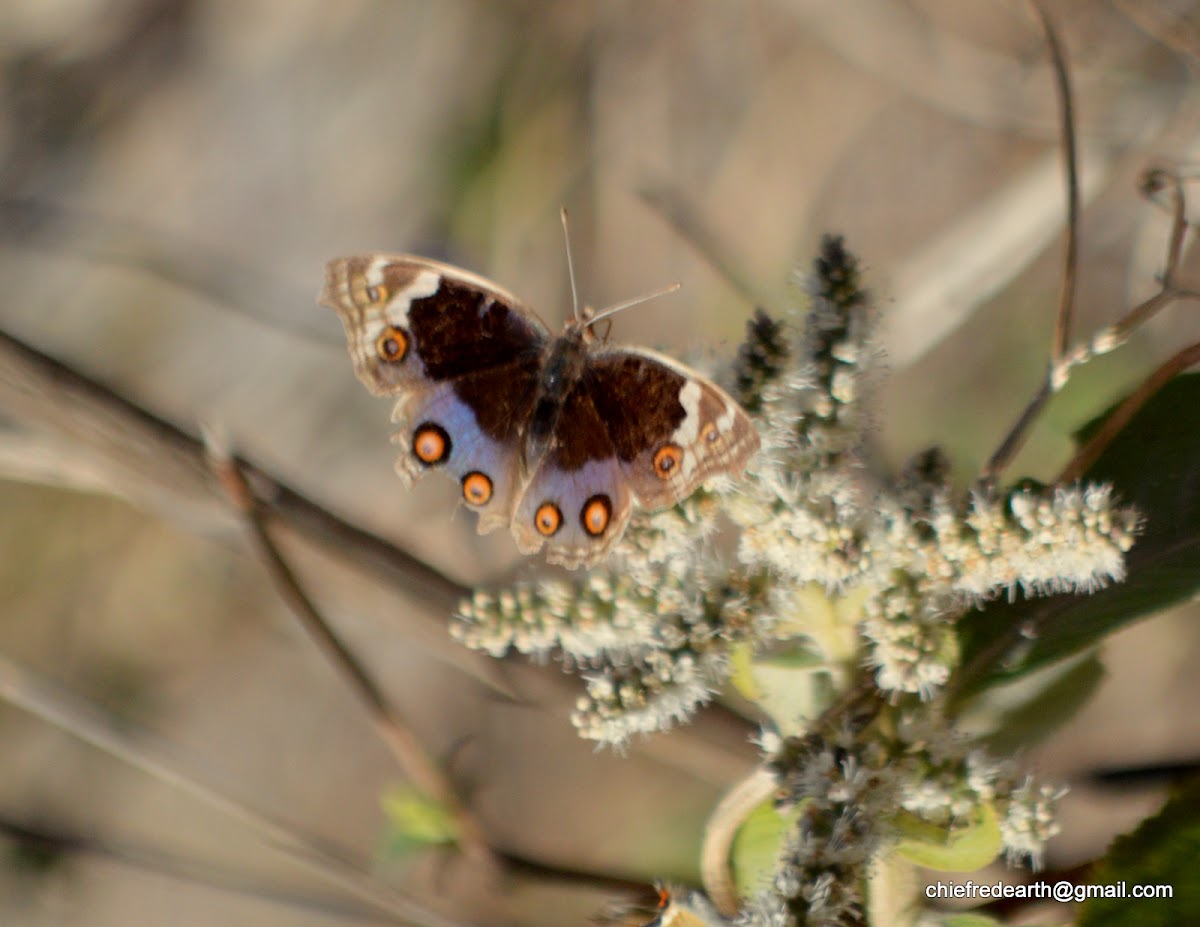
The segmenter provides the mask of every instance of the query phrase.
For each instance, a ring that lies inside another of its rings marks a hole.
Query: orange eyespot
[[[655,452],[652,463],[656,475],[663,479],[669,479],[681,464],[683,459],[683,450],[677,444],[665,444]]]
[[[610,524],[612,512],[612,506],[610,498],[603,494],[598,494],[589,498],[581,509],[580,518],[582,526],[589,536],[598,537],[602,535]]]
[[[443,463],[448,459],[452,446],[451,440],[445,429],[435,423],[427,422],[421,425],[413,432],[412,449],[414,454],[421,463],[427,466],[431,466]]]
[[[700,434],[700,438],[708,443],[712,443],[716,441],[718,437],[718,432],[715,423],[709,422],[702,427]]]
[[[379,304],[384,302],[388,299],[389,292],[386,286],[381,285],[372,285],[367,287],[365,292],[367,297],[371,304]]]
[[[377,355],[384,361],[391,363],[398,363],[404,360],[407,353],[409,342],[406,332],[396,326],[386,326],[378,336],[376,342]]]
[[[481,506],[489,502],[493,494],[493,482],[487,475],[479,471],[471,471],[462,478],[462,492],[464,500],[470,505]]]
[[[534,521],[537,531],[545,537],[551,537],[558,531],[562,523],[562,512],[553,502],[545,502],[536,510]]]

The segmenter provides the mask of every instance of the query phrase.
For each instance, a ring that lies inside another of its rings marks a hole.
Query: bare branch
[[[1078,175],[1078,160],[1073,99],[1066,54],[1056,29],[1041,0],[1031,0],[1031,5],[1039,19],[1045,36],[1055,76],[1060,122],[1060,134],[1063,145],[1062,155],[1067,203],[1067,221],[1063,276],[1052,350],[1052,363],[1057,363],[1065,352],[1069,341],[1077,275],[1080,199]]]
[[[1177,286],[1175,278],[1187,239],[1188,224],[1182,176],[1177,173],[1161,169],[1148,171],[1141,184],[1141,191],[1151,199],[1164,189],[1170,190],[1169,207],[1172,217],[1172,224],[1162,280],[1159,291],[1130,310],[1116,322],[1094,334],[1090,339],[1065,352],[1051,363],[1046,378],[981,473],[981,482],[992,483],[1018,451],[1030,426],[1050,398],[1064,387],[1075,368],[1102,354],[1108,353],[1124,344],[1135,330],[1164,308],[1181,299],[1199,299],[1200,294]]]
[[[1067,350],[1074,301],[1078,260],[1079,188],[1076,139],[1072,93],[1065,52],[1052,21],[1040,0],[1030,0],[1044,33],[1054,73],[1059,110],[1062,156],[1067,204],[1067,224],[1063,274],[1049,366],[1044,381],[988,461],[981,475],[981,482],[992,483],[1022,447],[1030,427],[1056,389],[1054,372]]]
[[[175,854],[161,847],[103,838],[67,831],[62,828],[0,816],[0,834],[17,844],[55,854],[86,855],[179,881],[318,914],[350,921],[405,924],[408,920],[391,918],[376,909],[342,898],[277,884],[266,884],[258,877],[248,877],[211,863]]]
[[[1187,369],[1200,363],[1200,343],[1195,343],[1180,351],[1158,368],[1110,414],[1103,424],[1085,445],[1079,449],[1074,457],[1058,476],[1056,482],[1069,483],[1081,478],[1112,441],[1147,402],[1173,378]]]
[[[455,820],[462,849],[484,861],[494,862],[481,825],[459,798],[451,781],[426,753],[419,739],[400,717],[372,676],[344,644],[320,612],[271,536],[259,503],[236,460],[213,442],[208,442],[210,464],[233,506],[243,518],[253,538],[260,557],[281,597],[321,652],[362,705],[381,739],[416,786],[449,812]]]
[[[12,704],[100,749],[209,807],[239,821],[308,871],[387,914],[393,922],[418,924],[433,927],[450,927],[455,923],[421,907],[374,879],[365,863],[354,862],[354,855],[347,847],[331,851],[329,843],[280,822],[232,797],[229,787],[214,788],[182,770],[196,768],[196,762],[181,763],[168,757],[162,747],[155,749],[136,739],[126,726],[117,726],[90,706],[42,680],[0,655],[0,697]]]
[[[49,432],[75,445],[69,458],[88,458],[88,479],[139,505],[205,532],[230,535],[239,527],[207,466],[201,441],[156,416],[117,393],[0,330],[0,409],[38,432]],[[264,504],[268,516],[327,555],[370,573],[428,604],[438,619],[431,621],[414,620],[421,611],[406,611],[401,616],[430,652],[506,696],[513,695],[499,665],[450,642],[440,617],[453,609],[468,590],[391,543],[342,519],[254,465],[241,460],[240,465]]]

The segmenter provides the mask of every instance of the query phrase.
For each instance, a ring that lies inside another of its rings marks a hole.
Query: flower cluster
[[[796,823],[787,836],[773,883],[764,894],[775,896],[798,924],[828,927],[854,922],[863,905],[863,875],[888,832],[887,822],[896,805],[899,779],[880,743],[860,736],[860,732],[848,725],[831,738],[815,734],[792,738],[765,737],[766,763],[779,785],[775,803],[782,812],[796,807],[799,812]]]
[[[737,922],[748,926],[860,924],[871,863],[904,840],[904,821],[950,834],[991,821],[998,853],[1039,866],[1045,842],[1055,831],[1053,809],[1060,792],[1020,776],[1011,762],[999,762],[955,736],[936,698],[959,665],[958,621],[984,601],[1001,594],[1087,593],[1124,577],[1124,558],[1138,530],[1138,515],[1118,505],[1109,486],[1019,487],[957,496],[949,481],[949,463],[939,451],[923,451],[892,481],[869,476],[862,462],[877,353],[872,341],[874,317],[854,260],[837,238],[826,239],[807,288],[808,309],[775,319],[759,311],[749,324],[730,387],[759,427],[763,446],[742,481],[709,486],[672,510],[633,519],[609,569],[572,584],[552,579],[496,594],[478,593],[460,608],[452,631],[464,644],[498,656],[512,649],[539,658],[554,656],[583,675],[585,688],[571,719],[583,736],[615,746],[682,721],[732,679],[745,696],[759,698],[753,675],[778,654],[804,652],[792,679],[820,696],[761,704],[779,733],[764,736],[764,764],[776,778],[778,807],[795,811],[769,883],[743,905]],[[867,691],[866,711],[828,717],[838,695]]]
[[[689,716],[725,684],[732,645],[752,635],[757,593],[751,584],[726,573],[724,582],[710,574],[708,560],[695,558],[688,537],[705,534],[716,510],[714,496],[702,492],[682,505],[640,522],[622,541],[625,570],[593,574],[579,584],[556,581],[527,584],[497,594],[478,592],[459,608],[451,633],[465,645],[499,656],[511,649],[540,659],[555,653],[584,674],[585,688],[571,717],[582,736],[619,747],[634,735],[662,730]]]
[[[997,816],[1001,845],[1010,863],[1027,863],[1034,869],[1041,869],[1046,842],[1059,831],[1053,809],[1065,791],[1055,787],[1035,784],[1031,777],[1022,775],[1012,758],[996,758],[953,731],[937,712],[903,711],[898,717],[895,753],[903,756],[904,781],[900,789],[899,806],[927,823],[953,832],[976,822],[984,809]]]
[[[896,725],[890,735],[873,722],[846,724],[828,734],[814,732],[786,738],[767,732],[762,738],[766,767],[775,779],[775,808],[795,819],[786,835],[774,877],[742,911],[738,927],[833,927],[861,922],[872,864],[912,831],[931,826],[947,836],[995,820],[1001,848],[1011,863],[1027,861],[1038,869],[1046,841],[1057,832],[1053,809],[1062,792],[1017,775],[1013,762],[990,758],[927,713],[901,712],[888,719]]]

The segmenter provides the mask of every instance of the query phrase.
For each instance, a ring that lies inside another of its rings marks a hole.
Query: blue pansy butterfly
[[[393,418],[401,427],[395,439],[403,448],[396,470],[408,484],[431,468],[445,470],[460,482],[462,503],[478,512],[480,534],[507,525],[523,553],[534,553],[545,544],[549,561],[569,567],[590,566],[601,560],[621,537],[635,504],[654,511],[680,502],[713,475],[740,473],[759,445],[759,435],[747,415],[727,393],[686,366],[645,348],[607,344],[592,332],[597,316],[578,312],[555,337],[528,307],[490,281],[453,266],[408,255],[369,254],[330,261],[321,302],[337,311],[344,326],[356,374],[373,394],[397,397]]]

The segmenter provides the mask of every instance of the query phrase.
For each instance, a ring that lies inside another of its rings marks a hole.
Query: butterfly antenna
[[[567,264],[573,303],[573,316],[577,321],[582,321],[578,297],[575,273],[573,263],[572,251],[569,233],[568,215],[566,207],[561,207],[560,214],[563,228],[566,251]]]
[[[637,305],[676,291],[681,287],[681,283],[675,283],[604,309],[600,312],[588,315],[586,319],[580,309],[569,232],[568,213],[566,207],[561,207],[560,214],[563,228],[569,278],[571,287],[574,317],[577,321],[584,322],[589,326],[600,320]]]
[[[681,284],[677,282],[615,305],[608,307],[592,316],[588,321],[590,325],[602,319],[613,315],[621,311],[671,293],[681,288]]]

